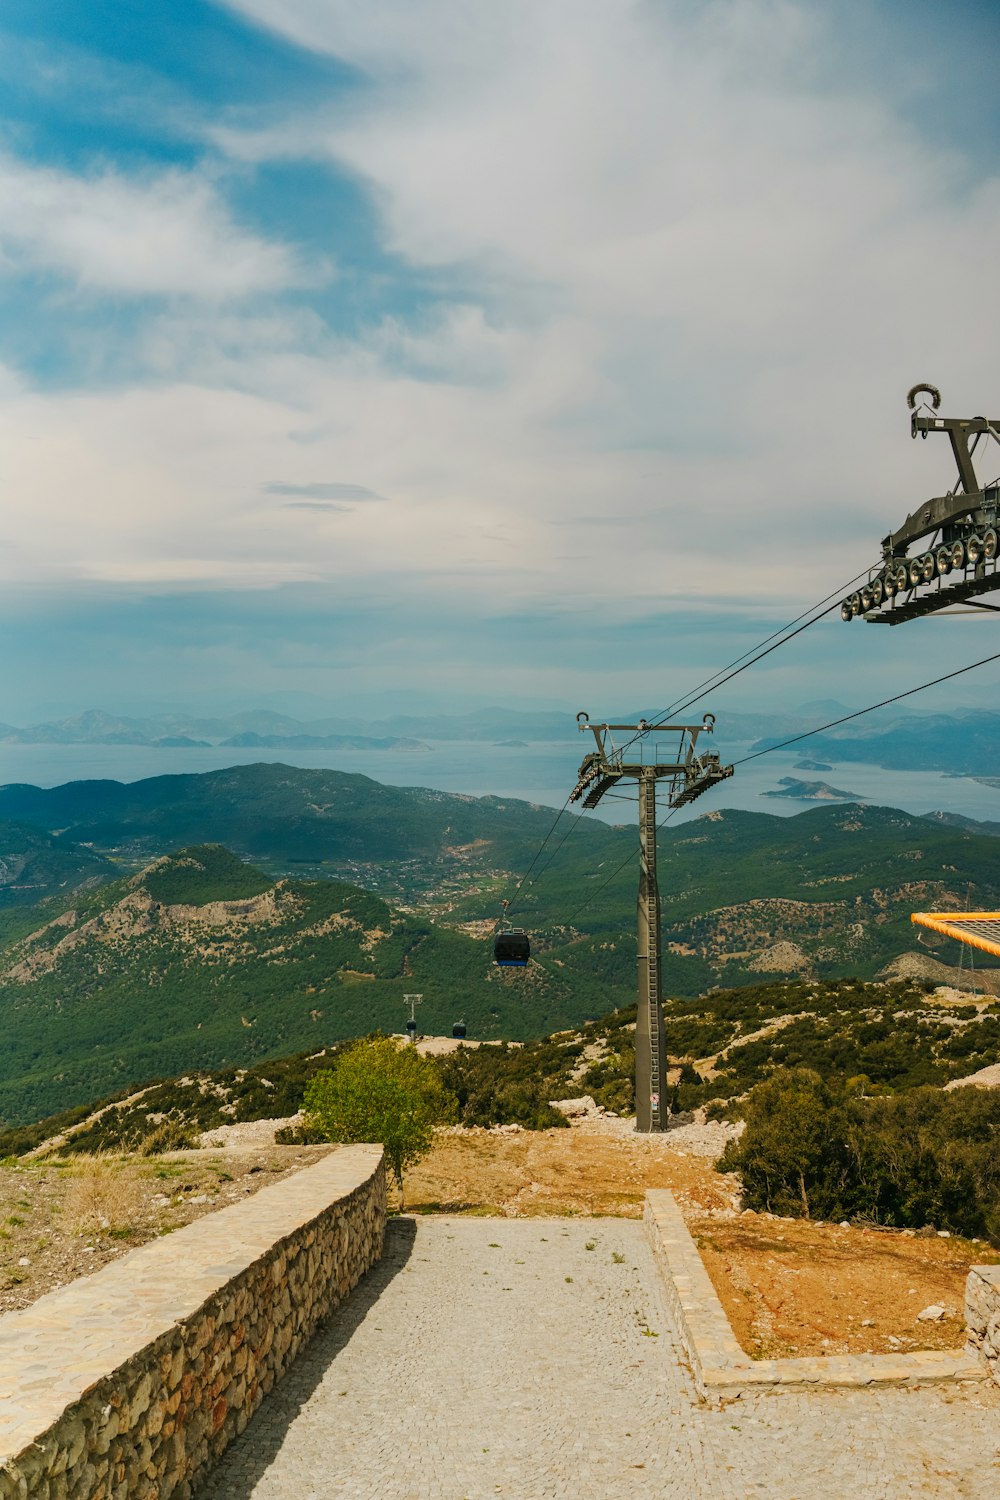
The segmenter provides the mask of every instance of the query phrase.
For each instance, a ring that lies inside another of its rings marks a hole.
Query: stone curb
[[[991,1371],[977,1355],[964,1350],[915,1352],[910,1354],[814,1357],[752,1360],[737,1341],[723,1307],[671,1191],[653,1189],[646,1194],[644,1220],[654,1256],[663,1275],[668,1298],[700,1392],[707,1399],[733,1397],[759,1390],[790,1388],[865,1387],[875,1385],[916,1386],[930,1384],[984,1381]]]

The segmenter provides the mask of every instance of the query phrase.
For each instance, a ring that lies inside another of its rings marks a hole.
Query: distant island
[[[794,764],[793,768],[797,770],[804,770],[818,772],[825,772],[833,770],[833,766],[827,763],[816,760],[804,759]]]
[[[767,797],[796,800],[841,801],[857,802],[866,800],[857,794],[833,787],[822,781],[804,781],[787,776],[780,779],[779,785],[781,789],[769,791],[762,794]]]

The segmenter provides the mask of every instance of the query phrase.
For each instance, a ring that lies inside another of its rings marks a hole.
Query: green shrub
[[[786,1215],[838,1219],[854,1215],[888,1225],[917,1228],[931,1226],[1000,1243],[1000,1098],[995,1091],[967,1087],[947,1092],[924,1086],[891,1096],[869,1096],[862,1092],[866,1079],[827,1080],[805,1069],[779,1070],[753,1090],[743,1108],[746,1126],[742,1139],[728,1145],[717,1166],[740,1173],[747,1207]]]
[[[199,1131],[187,1121],[175,1118],[167,1118],[156,1125],[138,1142],[137,1149],[139,1155],[146,1156],[159,1155],[169,1151],[195,1149],[199,1144]]]
[[[721,1169],[740,1171],[746,1203],[749,1207],[791,1216],[843,1218],[853,1203],[852,1163],[847,1141],[848,1130],[842,1094],[836,1087],[808,1069],[780,1070],[753,1090],[746,1107],[746,1127],[741,1139],[728,1145],[719,1163]]]

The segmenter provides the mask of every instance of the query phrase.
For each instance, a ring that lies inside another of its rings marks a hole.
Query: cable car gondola
[[[527,933],[519,929],[507,929],[497,933],[494,942],[494,960],[500,967],[525,967],[530,957],[530,943]]]
[[[466,1022],[464,1020],[453,1023],[452,1034],[453,1039],[464,1039],[467,1033]]]
[[[494,938],[494,960],[497,965],[503,967],[526,967],[530,957],[530,943],[527,933],[522,929],[513,928],[506,913],[511,901],[504,899],[501,904],[501,914]]]

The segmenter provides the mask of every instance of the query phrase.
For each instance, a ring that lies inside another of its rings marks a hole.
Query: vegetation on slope
[[[65,897],[65,893],[113,878],[116,870],[110,861],[91,850],[67,843],[34,827],[14,822],[0,822],[0,921],[18,913],[20,908],[35,905],[52,897]]]
[[[525,1037],[605,1011],[610,997],[601,976],[542,959],[523,976],[496,970],[488,943],[399,911],[367,892],[337,881],[272,881],[218,847],[198,846],[158,862],[152,868],[84,895],[68,913],[5,949],[0,957],[0,1007],[7,1043],[0,1061],[0,1115],[14,1125],[184,1069],[242,1064],[401,1025],[404,993],[415,990],[426,996],[421,1018],[430,1031],[445,1033],[463,1015],[473,1037]]]
[[[967,1087],[949,1092],[922,1086],[888,1097],[870,1097],[861,1081],[799,1069],[780,1069],[755,1087],[745,1107],[746,1130],[738,1142],[731,1142],[719,1163],[720,1169],[740,1172],[746,1206],[789,1216],[839,1220],[850,1215],[901,1228],[931,1226],[968,1236],[982,1236],[1000,1244],[1000,1092]]]
[[[386,786],[362,775],[258,763],[195,775],[164,776],[126,784],[111,781],[75,782],[47,790],[23,785],[0,787],[0,815],[45,829],[61,828],[64,838],[143,861],[183,844],[217,842],[284,874],[297,867],[333,868],[344,874],[351,865],[415,866],[414,878],[426,862],[457,870],[505,870],[516,866],[526,849],[535,849],[551,822],[551,811],[511,799],[465,797],[427,789]],[[590,852],[611,847],[618,836],[602,822],[587,822],[581,840]]]

